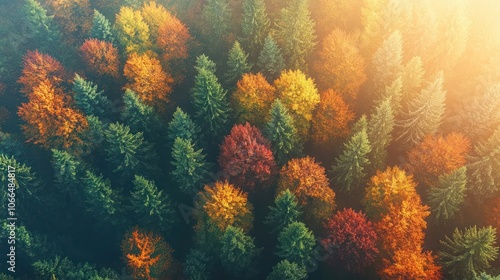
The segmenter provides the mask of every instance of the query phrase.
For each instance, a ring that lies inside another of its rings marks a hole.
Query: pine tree
[[[211,279],[211,269],[212,269],[211,265],[212,260],[211,256],[206,254],[199,250],[191,249],[187,255],[186,260],[184,264],[184,275],[187,279],[194,280],[207,280]]]
[[[287,7],[281,10],[280,16],[276,22],[277,29],[276,31],[277,40],[282,50],[287,62],[286,64],[288,69],[299,69],[305,71],[307,70],[306,62],[313,49],[316,44],[316,36],[314,33],[314,22],[310,16],[310,12],[308,8],[308,0],[293,0],[288,3]]]
[[[115,190],[111,187],[111,183],[108,179],[104,179],[102,175],[96,175],[92,172],[87,170],[82,180],[84,198],[87,211],[92,213],[94,217],[102,218],[106,223],[117,224],[119,223],[119,200],[118,195]]]
[[[400,32],[396,30],[386,39],[375,53],[372,60],[374,89],[377,99],[382,94],[387,86],[388,86],[399,76],[402,69],[402,43],[402,37]]]
[[[171,173],[175,182],[181,191],[190,194],[195,194],[200,191],[208,176],[208,165],[205,159],[205,155],[202,149],[196,150],[195,149],[191,139],[185,139],[177,137],[174,142],[172,149],[172,155],[173,161],[171,162],[175,169]]]
[[[276,253],[279,257],[298,264],[300,266],[307,266],[313,258],[315,242],[315,238],[312,231],[307,228],[304,223],[298,222],[293,222],[282,230],[278,238],[278,252]]]
[[[84,79],[77,74],[76,74],[73,82],[73,86],[75,105],[80,109],[87,115],[94,115],[98,117],[106,117],[108,113],[111,108],[111,103],[102,90],[98,91],[97,85],[91,82]]]
[[[448,174],[439,176],[439,181],[437,185],[432,187],[429,192],[428,197],[432,212],[435,218],[438,223],[444,223],[448,220],[452,219],[459,210],[459,208],[464,201],[467,179],[466,172],[467,168],[464,166]]]
[[[456,228],[451,239],[447,235],[444,240],[440,241],[444,249],[439,252],[439,258],[445,270],[452,279],[473,279],[475,275],[485,271],[490,266],[490,262],[494,261],[498,255],[499,248],[494,246],[496,241],[496,232],[491,226],[478,229],[475,227],[467,228],[462,232]]]
[[[204,54],[200,55],[196,58],[196,64],[195,68],[198,72],[202,70],[200,69],[204,69],[213,73],[215,73],[217,69],[216,66],[216,65],[209,57]]]
[[[371,150],[371,145],[365,128],[360,131],[355,133],[348,142],[344,144],[344,150],[342,154],[335,159],[335,163],[332,167],[332,175],[333,173],[335,183],[339,186],[348,191],[359,188],[362,185],[367,174],[367,169],[370,163],[368,156]]]
[[[75,157],[71,155],[67,152],[54,149],[52,151],[52,163],[54,171],[55,181],[62,192],[68,194],[73,202],[78,202],[81,198],[81,193],[80,188],[76,187],[81,184],[81,172],[82,164]]]
[[[280,48],[270,34],[264,40],[263,47],[261,51],[257,60],[257,65],[262,73],[270,80],[276,79],[285,67],[284,59]]]
[[[233,87],[236,82],[240,79],[243,74],[249,72],[252,67],[247,61],[248,60],[248,56],[241,47],[240,43],[237,41],[235,41],[232,48],[229,51],[228,59],[227,64],[227,71],[224,76],[226,84]]]
[[[407,107],[407,105],[412,98],[416,94],[421,87],[425,72],[422,60],[419,56],[415,56],[409,61],[405,65],[401,72],[401,80],[402,84],[401,93],[401,106],[403,110]]]
[[[60,43],[60,33],[53,19],[55,17],[47,15],[47,11],[37,0],[27,0],[24,6],[24,13],[26,17],[26,22],[28,27],[31,32],[31,38],[35,44],[35,48],[43,52],[47,52],[51,54],[58,54],[56,50],[55,50]]]
[[[297,200],[294,194],[287,189],[276,196],[275,201],[275,206],[269,206],[270,212],[266,217],[265,223],[273,227],[272,232],[280,232],[287,226],[293,222],[299,221],[299,218],[301,214],[301,208],[298,204]]]
[[[386,100],[390,100],[390,104],[394,115],[397,116],[397,114],[401,111],[402,105],[402,95],[403,85],[401,76],[399,76],[389,85],[385,86],[385,89],[379,102],[378,103],[384,102]]]
[[[130,129],[134,133],[143,132],[145,137],[149,141],[154,142],[158,141],[162,130],[163,132],[163,126],[158,115],[155,111],[153,107],[146,104],[141,100],[135,92],[127,88],[124,95],[124,108],[121,114],[121,117],[124,122]]]
[[[410,102],[407,110],[403,112],[401,120],[396,122],[396,124],[399,129],[397,140],[408,146],[414,145],[420,142],[426,134],[432,134],[436,132],[442,121],[445,108],[445,98],[446,92],[443,88],[443,75],[441,71],[435,80],[419,93],[417,97]]]
[[[86,262],[76,264],[67,258],[63,258],[58,255],[49,259],[42,259],[37,261],[32,264],[35,275],[35,279],[46,279],[55,280],[60,279],[77,280],[94,279],[99,280],[103,279],[114,280],[120,279],[116,273],[110,269],[103,268],[99,270],[94,266]]]
[[[232,11],[231,11],[227,0],[206,0],[202,12],[202,17],[204,21],[204,27],[203,27],[206,31],[205,37],[208,38],[209,47],[213,51],[220,50],[220,47],[226,45],[224,44],[231,30],[231,23]]]
[[[394,116],[391,102],[392,98],[389,98],[377,105],[377,106],[372,114],[368,123],[367,135],[372,148],[368,157],[371,163],[372,170],[382,170],[386,167],[387,149],[392,139],[391,135],[394,127]]]
[[[368,125],[368,118],[363,114],[353,125],[351,131],[351,137],[355,134],[362,131],[362,130],[367,129]]]
[[[229,225],[226,229],[221,238],[221,245],[219,257],[225,270],[236,276],[236,275],[240,276],[244,275],[247,277],[252,276],[256,273],[254,266],[255,259],[260,253],[260,249],[256,248],[253,238],[245,234],[241,228],[235,227]]]
[[[245,0],[243,3],[242,34],[242,43],[248,48],[251,58],[255,58],[257,54],[262,48],[270,27],[270,21],[267,13],[265,4],[264,0]]]
[[[115,37],[114,33],[113,28],[109,20],[97,10],[94,10],[93,23],[90,36],[94,38],[112,43],[115,43]]]
[[[301,146],[293,120],[288,111],[278,98],[274,102],[270,111],[271,119],[266,125],[264,131],[265,137],[271,141],[271,148],[275,156],[277,164],[281,166],[293,157],[298,155],[301,151]]]
[[[273,268],[272,272],[267,276],[266,280],[284,280],[282,279],[291,280],[302,280],[307,278],[307,272],[304,266],[300,266],[296,263],[283,260],[276,264]]]
[[[199,147],[200,143],[201,129],[194,123],[190,116],[186,113],[178,106],[175,112],[174,112],[171,120],[168,125],[167,131],[168,135],[168,141],[169,149],[176,139],[177,138],[186,139],[191,141],[195,147]]]
[[[159,191],[154,181],[148,180],[141,176],[135,175],[133,183],[134,187],[131,193],[131,204],[136,217],[142,227],[158,228],[163,232],[167,232],[172,226],[175,215],[171,202],[168,195],[164,194],[162,190]]]

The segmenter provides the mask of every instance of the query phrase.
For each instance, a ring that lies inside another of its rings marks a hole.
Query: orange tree
[[[22,75],[19,79],[18,82],[22,84],[22,88],[20,91],[25,94],[32,93],[33,89],[46,79],[54,86],[57,87],[67,80],[67,74],[61,63],[49,55],[42,53],[37,50],[33,51],[28,51],[23,58],[23,66]]]
[[[86,64],[90,71],[94,72],[100,75],[109,75],[113,77],[118,77],[119,66],[119,62],[118,49],[108,42],[96,39],[87,39],[80,48],[80,54],[85,64]]]

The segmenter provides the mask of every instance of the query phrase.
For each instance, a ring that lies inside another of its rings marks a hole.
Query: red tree
[[[28,51],[26,55],[23,58],[23,66],[22,75],[18,80],[23,86],[20,91],[25,94],[28,94],[43,81],[48,80],[52,85],[56,87],[58,86],[67,79],[67,75],[61,63],[49,55],[42,53],[37,50],[33,51]]]
[[[231,180],[235,185],[239,186],[248,191],[253,191],[255,186],[268,183],[277,170],[273,154],[270,149],[270,142],[263,137],[259,129],[247,123],[244,125],[235,125],[228,136],[226,136],[221,147],[221,153],[219,159],[219,163],[223,170],[225,172],[231,176]]]
[[[366,215],[361,212],[356,212],[349,208],[339,212],[325,223],[324,226],[327,236],[322,239],[322,243],[325,248],[336,250],[338,253],[333,255],[330,259],[332,265],[340,265],[347,270],[358,273],[373,263],[378,252],[377,245],[377,236],[372,223],[367,219]]]
[[[95,39],[87,39],[80,48],[80,53],[84,62],[90,70],[97,73],[101,75],[109,75],[114,77],[118,77],[119,60],[118,55],[118,49],[108,42]]]

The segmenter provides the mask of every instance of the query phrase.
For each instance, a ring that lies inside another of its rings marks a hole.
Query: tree
[[[278,98],[273,103],[269,113],[270,119],[266,124],[264,131],[265,137],[271,141],[271,149],[278,165],[281,166],[293,157],[298,155],[302,151],[302,146],[295,127],[294,122],[287,109]]]
[[[342,94],[344,99],[351,103],[356,100],[361,85],[366,81],[365,67],[365,61],[357,47],[357,41],[355,37],[349,35],[337,27],[323,40],[313,67],[316,73],[318,85],[323,89],[331,89],[336,92]]]
[[[339,265],[348,271],[357,272],[362,271],[373,263],[378,253],[377,244],[377,235],[373,225],[362,212],[356,212],[349,208],[335,214],[324,225],[326,236],[322,240],[322,245],[326,248],[336,250],[336,254],[331,254],[330,260],[333,265]]]
[[[97,85],[91,82],[84,79],[77,74],[76,73],[73,82],[73,88],[75,104],[85,115],[94,115],[100,117],[105,117],[108,113],[111,107],[111,102],[107,97],[102,90],[98,91]]]
[[[412,170],[418,180],[426,185],[430,185],[437,181],[438,176],[449,173],[462,166],[466,163],[466,155],[470,148],[470,141],[462,134],[453,132],[444,137],[428,135],[416,146],[408,152],[408,168]]]
[[[248,191],[255,191],[256,186],[268,186],[277,170],[273,155],[270,149],[270,142],[263,137],[259,129],[250,125],[248,122],[243,125],[234,125],[229,135],[225,137],[221,147],[220,155],[218,160],[222,170],[230,176],[230,181]]]
[[[339,93],[331,89],[321,93],[320,103],[318,105],[314,113],[314,117],[312,118],[311,137],[315,144],[322,146],[329,146],[339,139],[346,137],[349,133],[349,124],[355,119],[355,114],[350,107],[344,100]]]
[[[331,216],[335,207],[335,194],[328,184],[328,179],[325,174],[325,169],[317,163],[309,156],[304,158],[294,159],[290,160],[287,164],[282,167],[278,183],[277,193],[280,193],[288,188],[296,197],[300,206],[302,207],[304,215],[306,221],[315,224],[319,224],[324,220]]]
[[[227,63],[227,71],[224,76],[226,84],[232,87],[241,77],[245,73],[249,72],[252,67],[252,65],[247,62],[248,56],[242,48],[239,42],[235,41],[232,48],[229,51]]]
[[[231,96],[231,100],[233,105],[235,115],[238,122],[243,123],[248,121],[260,128],[269,118],[268,114],[275,97],[275,88],[271,85],[268,82],[261,73],[254,74],[246,72],[236,84],[236,89]]]
[[[269,79],[274,79],[278,77],[281,72],[285,67],[285,63],[280,49],[276,42],[271,35],[268,35],[264,41],[263,47],[259,54],[257,61],[257,65],[261,72]]]
[[[21,92],[27,95],[31,93],[38,85],[47,79],[54,87],[58,87],[59,85],[67,80],[67,74],[61,63],[49,55],[38,51],[39,50],[29,51],[23,56],[23,66],[22,75],[19,79],[18,82],[22,84]]]
[[[165,242],[162,237],[150,232],[144,231],[137,226],[126,233],[122,241],[121,247],[124,259],[134,279],[145,279],[149,280],[158,279],[165,277],[167,272],[172,265],[173,260],[171,255],[172,251],[168,243]]]
[[[104,179],[102,175],[96,175],[92,172],[87,170],[84,177],[82,178],[83,192],[87,211],[92,213],[96,217],[103,218],[107,224],[117,224],[119,221],[119,216],[120,207],[118,199],[118,195],[116,191],[112,189],[110,181],[106,179]]]
[[[81,179],[82,175],[82,163],[76,158],[70,154],[68,152],[54,149],[52,149],[52,164],[54,171],[54,175],[56,184],[63,193],[68,194],[70,198],[72,203],[79,203],[81,200],[81,189],[76,187],[77,186],[81,185],[82,181]]]
[[[300,266],[307,266],[313,259],[315,240],[313,232],[307,228],[305,224],[300,222],[293,222],[283,229],[279,235],[277,248],[278,250],[276,253],[279,257],[298,264]]]
[[[242,37],[241,41],[248,48],[251,58],[255,58],[258,53],[262,48],[270,27],[270,21],[267,13],[265,4],[264,0],[245,0],[242,7],[243,11],[241,26],[242,33]]]
[[[186,260],[184,264],[184,275],[187,279],[194,280],[207,280],[211,279],[210,271],[211,269],[210,262],[212,261],[212,257],[199,250],[191,249],[187,255]]]
[[[276,89],[277,96],[287,108],[294,119],[294,120],[299,136],[305,141],[307,138],[309,127],[309,123],[312,118],[312,114],[316,106],[321,101],[316,87],[312,79],[307,77],[299,70],[291,71],[290,69],[282,72],[280,77],[273,82]]]
[[[446,272],[450,277],[462,279],[473,279],[474,276],[484,271],[490,267],[490,262],[495,260],[498,255],[498,247],[494,246],[496,239],[496,235],[495,231],[491,226],[483,228],[478,228],[475,226],[470,228],[466,228],[465,231],[461,231],[456,228],[451,238],[445,235],[445,240],[441,240],[442,249],[439,253],[439,259],[443,266]]]
[[[335,2],[327,0],[319,0],[315,1],[311,1],[310,6],[311,12],[315,22],[315,29],[320,39],[325,38],[332,30],[333,26],[349,32],[361,29],[361,7],[363,7],[364,1],[362,0],[347,0],[335,1]]]
[[[397,30],[390,34],[390,36],[386,38],[382,44],[375,53],[372,60],[373,74],[373,79],[374,91],[377,98],[384,92],[385,88],[391,84],[400,74],[403,66],[402,63],[403,56],[402,51],[402,37],[400,32]]]
[[[164,6],[153,1],[143,2],[140,12],[145,23],[148,25],[149,29],[151,42],[154,43],[156,42],[159,35],[159,27],[165,22],[169,20],[172,16],[169,11],[166,10]]]
[[[307,70],[307,60],[313,49],[316,44],[316,36],[314,33],[314,22],[310,16],[310,12],[308,8],[308,0],[294,0],[289,2],[286,8],[282,9],[279,18],[275,21],[276,27],[275,33],[280,46],[286,59],[287,68],[292,69],[299,69],[303,71]]]
[[[200,54],[196,59],[196,66],[194,67],[198,72],[202,69],[204,69],[210,72],[215,73],[217,69],[216,66],[216,65],[209,57],[204,54]]]
[[[110,269],[103,268],[98,271],[94,266],[86,262],[76,264],[71,261],[67,257],[63,258],[57,255],[49,260],[38,260],[32,264],[36,280],[37,279],[60,279],[62,278],[70,280],[101,279],[118,280],[119,276],[115,272]]]
[[[118,41],[127,54],[137,53],[142,54],[151,48],[150,37],[150,32],[149,27],[145,21],[140,11],[131,9],[133,8],[122,6],[118,14],[116,14],[115,27]]]
[[[168,195],[163,193],[163,191],[158,189],[154,181],[145,178],[141,176],[135,175],[133,183],[134,187],[131,193],[131,202],[135,215],[141,226],[160,229],[163,232],[168,232],[171,227],[172,227],[175,216],[172,204]]]
[[[229,225],[224,232],[221,238],[221,250],[219,256],[224,269],[234,275],[242,275],[239,273],[245,272],[245,278],[255,273],[254,266],[255,259],[259,254],[261,250],[254,245],[254,239],[244,233],[244,231],[240,228]]]
[[[228,4],[228,0],[207,0],[203,6],[202,15],[204,26],[204,31],[210,47],[213,51],[221,48],[219,47],[225,47],[225,43],[228,38],[231,28],[231,22],[232,12]]]
[[[405,108],[407,105],[418,92],[422,84],[425,72],[422,60],[419,56],[416,56],[406,63],[401,72],[401,101],[400,107]]]
[[[168,125],[167,132],[168,136],[169,146],[173,144],[177,137],[182,139],[190,140],[196,148],[200,143],[201,129],[194,123],[188,114],[183,111],[180,107],[177,107],[176,111],[174,112],[171,120]]]
[[[106,41],[112,44],[114,44],[116,39],[113,28],[109,20],[97,10],[94,10],[94,14],[92,28],[90,32],[91,37],[102,41]]]
[[[55,24],[54,20],[54,16],[49,16],[46,9],[36,0],[27,0],[24,6],[24,14],[26,18],[26,22],[31,34],[31,39],[35,42],[38,49],[44,52],[51,52],[54,47],[60,42],[60,33]]]
[[[209,167],[202,149],[196,150],[190,138],[181,138],[177,137],[174,142],[172,149],[172,155],[173,161],[171,162],[175,169],[171,173],[174,180],[181,191],[188,194],[196,194],[207,180],[209,173]]]
[[[423,252],[412,250],[397,250],[392,258],[392,263],[385,259],[383,269],[379,273],[382,279],[425,279],[438,280],[443,279],[440,265],[435,264],[435,257],[429,252]]]
[[[159,60],[146,54],[139,55],[133,52],[128,58],[124,68],[124,76],[129,80],[125,87],[133,90],[138,94],[139,98],[147,104],[159,109],[162,105],[162,102],[168,102],[169,100],[168,96],[172,91],[172,86],[173,80],[169,74],[163,71],[161,64]]]
[[[368,157],[372,166],[371,170],[382,170],[386,165],[387,153],[387,149],[390,144],[392,139],[391,135],[395,124],[394,119],[395,119],[391,103],[391,98],[384,100],[376,106],[367,126],[367,132],[368,140],[372,148]]]
[[[272,232],[280,232],[288,225],[293,222],[299,221],[299,218],[302,213],[301,208],[294,194],[287,189],[277,195],[274,201],[275,206],[269,206],[270,211],[266,217],[265,223],[273,227]]]
[[[384,100],[389,100],[393,113],[395,116],[401,112],[402,108],[403,81],[402,76],[398,76],[390,85],[385,86],[385,89],[380,99],[376,102],[378,107]],[[409,99],[413,98],[414,94],[412,94],[407,98]]]
[[[358,188],[363,185],[370,163],[368,156],[372,148],[365,128],[352,136],[348,142],[344,144],[344,149],[342,154],[336,158],[331,170],[332,174],[333,174],[335,183],[347,191],[351,191]]]
[[[431,187],[429,191],[428,198],[433,215],[438,223],[444,223],[453,218],[458,211],[461,205],[464,201],[467,179],[466,173],[467,167],[463,166],[450,173],[439,176],[439,181],[437,185]]]
[[[280,280],[284,279],[291,280],[302,280],[307,278],[307,272],[305,267],[301,266],[294,262],[290,262],[286,259],[281,261],[273,267],[272,272],[267,276],[266,280]]]
[[[117,78],[119,75],[119,67],[120,63],[119,60],[118,49],[114,47],[111,43],[106,41],[95,39],[87,39],[80,48],[80,54],[84,62],[90,71],[94,72],[100,75],[108,75]]]
[[[398,137],[395,139],[407,146],[411,146],[416,144],[421,141],[426,134],[432,134],[436,132],[441,123],[445,108],[445,98],[446,92],[443,88],[443,76],[441,72],[437,77],[437,78],[419,93],[417,97],[410,101],[407,110],[403,112],[400,121],[396,121],[396,126],[399,130]]]
[[[191,39],[191,37],[188,28],[175,16],[170,14],[163,22],[161,22],[158,28],[158,36],[156,42],[157,45],[161,50],[163,54],[163,59],[168,62],[172,60],[179,59],[186,59],[188,56],[188,43]]]
[[[142,132],[144,133],[146,139],[150,141],[159,141],[163,129],[163,125],[159,117],[153,107],[146,105],[139,97],[136,93],[129,89],[126,89],[124,96],[124,108],[121,114],[121,118],[133,133]]]
[[[484,205],[484,211],[486,218],[486,223],[492,226],[496,229],[497,237],[500,233],[500,196],[496,196],[490,200],[486,203]]]
[[[45,0],[45,2],[51,9],[54,15],[54,20],[57,22],[65,36],[66,41],[72,44],[81,44],[83,38],[87,37],[92,27],[92,11],[90,8],[89,0]]]

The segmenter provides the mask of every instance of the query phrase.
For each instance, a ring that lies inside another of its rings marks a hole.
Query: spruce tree
[[[132,208],[139,223],[142,227],[157,228],[164,232],[168,232],[172,225],[174,220],[174,211],[172,207],[171,202],[167,194],[164,194],[161,190],[159,191],[154,181],[148,180],[141,176],[135,175],[133,183],[134,187],[131,196],[131,200]]]
[[[60,187],[61,191],[69,195],[73,201],[77,201],[81,197],[80,194],[81,194],[80,190],[77,186],[81,183],[80,177],[82,176],[81,171],[82,166],[80,162],[76,158],[65,151],[53,149],[52,152],[52,162],[53,166],[56,185]]]
[[[212,61],[209,57],[204,54],[200,55],[196,58],[196,63],[195,68],[198,72],[202,69],[205,69],[210,72],[215,73],[217,69],[216,66],[215,62]]]
[[[173,161],[171,162],[175,169],[171,173],[175,182],[181,191],[188,194],[196,194],[200,190],[207,179],[209,174],[208,165],[205,159],[205,155],[202,149],[196,150],[193,145],[191,139],[184,139],[179,137],[175,139],[172,150],[172,157]]]
[[[0,130],[0,154],[2,154],[8,156],[14,156],[15,158],[20,160],[24,158],[26,153],[26,149],[23,147],[22,140],[18,139],[16,136],[9,133],[4,132]]]
[[[394,127],[394,116],[391,103],[392,98],[389,98],[377,105],[368,123],[367,135],[372,148],[371,152],[369,154],[369,159],[371,163],[371,171],[382,170],[386,167],[387,149],[392,139],[391,135]]]
[[[248,64],[247,59],[248,61],[248,56],[241,47],[240,43],[236,40],[229,52],[227,64],[227,71],[224,76],[226,84],[231,87],[233,87],[243,74],[249,72],[252,66]]]
[[[245,234],[242,229],[238,227],[234,227],[230,225],[225,230],[220,240],[221,244],[219,257],[225,270],[235,276],[241,276],[252,277],[256,272],[254,267],[256,258],[260,253],[260,249],[256,248],[253,238]]]
[[[293,222],[282,230],[278,238],[278,244],[277,246],[278,250],[276,254],[281,258],[285,259],[291,262],[295,262],[300,266],[306,266],[312,261],[314,253],[315,239],[313,232],[306,227],[304,223],[298,222]]]
[[[490,226],[478,229],[475,227],[467,228],[462,232],[456,228],[451,239],[447,235],[444,240],[440,241],[443,247],[438,254],[441,264],[448,275],[453,279],[474,279],[474,276],[484,271],[490,267],[490,262],[494,261],[498,255],[499,248],[495,247],[496,237],[495,229]]]
[[[368,118],[363,114],[353,125],[351,131],[351,137],[358,132],[360,132],[368,127]]]
[[[288,260],[283,260],[276,264],[273,268],[272,272],[268,276],[265,280],[301,280],[307,278],[307,272],[304,266],[300,266],[293,262],[289,262]]]
[[[115,43],[115,36],[113,32],[113,28],[112,25],[109,20],[105,18],[105,16],[101,14],[98,10],[94,10],[94,13],[92,27],[90,35],[93,39],[94,38],[104,41],[107,41],[111,43]]]
[[[263,47],[261,51],[257,60],[257,65],[260,70],[269,80],[273,80],[277,78],[285,67],[284,59],[280,49],[276,42],[269,34],[264,41]]]
[[[51,54],[58,54],[57,50],[60,43],[60,33],[54,21],[54,16],[47,15],[47,11],[37,0],[27,0],[24,6],[24,12],[26,19],[27,26],[34,44],[33,48]]]
[[[342,154],[335,159],[335,162],[332,168],[333,179],[338,186],[348,191],[350,191],[361,186],[367,174],[367,169],[370,163],[368,156],[371,150],[371,145],[365,128],[360,131],[355,133],[348,142],[344,144],[344,150]]]
[[[103,118],[107,116],[109,111],[111,108],[111,103],[102,90],[98,92],[98,87],[93,83],[84,79],[77,74],[76,74],[73,82],[73,86],[75,105],[80,109],[87,115],[94,115]]]
[[[133,133],[142,132],[147,140],[153,142],[159,142],[163,126],[159,117],[155,111],[154,108],[144,103],[135,92],[127,88],[124,95],[124,108],[121,114],[121,117],[124,122],[130,129]]]
[[[394,115],[396,116],[401,110],[402,106],[402,89],[403,87],[402,80],[401,76],[398,76],[391,84],[386,86],[381,98],[379,102],[378,103],[382,102],[388,99],[390,100],[391,107]]]
[[[87,211],[93,214],[93,216],[103,220],[106,223],[115,224],[119,224],[119,197],[115,190],[111,186],[109,179],[104,179],[102,175],[97,175],[92,172],[87,170],[82,180],[84,200],[85,202]]]
[[[204,27],[203,27],[206,31],[205,38],[208,38],[209,47],[212,51],[219,50],[223,46],[223,42],[225,42],[231,30],[231,20],[232,14],[227,0],[206,0],[202,12],[202,17],[204,21]]]
[[[297,200],[294,194],[288,189],[277,195],[275,199],[275,206],[269,206],[270,212],[266,217],[265,223],[273,227],[271,232],[280,232],[287,226],[291,223],[298,221],[301,214],[301,208],[298,204]]]
[[[300,140],[293,122],[293,118],[289,114],[287,108],[283,105],[279,99],[276,99],[273,104],[270,113],[271,117],[269,121],[266,125],[264,131],[265,137],[271,141],[271,148],[275,156],[277,164],[281,166],[293,157],[298,155],[301,150]]]
[[[429,203],[434,217],[438,223],[444,223],[453,218],[461,205],[464,201],[467,179],[466,172],[467,168],[464,166],[448,174],[439,176],[439,181],[436,185],[431,187],[428,197]]]
[[[171,120],[168,125],[167,131],[168,135],[168,139],[169,151],[171,146],[174,142],[176,138],[191,140],[194,146],[197,147],[201,144],[200,143],[201,129],[194,123],[190,116],[186,113],[178,106],[175,112],[174,112]]]
[[[403,55],[402,50],[403,45],[401,33],[397,30],[384,40],[382,44],[375,53],[372,60],[374,89],[377,99],[385,91],[386,86],[390,86],[393,81],[397,79],[401,72]]]
[[[266,12],[266,8],[264,0],[244,0],[243,4],[242,31],[242,42],[248,49],[251,57],[255,58],[257,54],[262,48],[270,27],[270,21],[267,13]]]
[[[184,264],[184,275],[187,279],[194,280],[207,280],[211,279],[211,268],[212,270],[211,264],[212,260],[211,256],[206,254],[199,250],[191,249],[187,255],[186,260]]]

